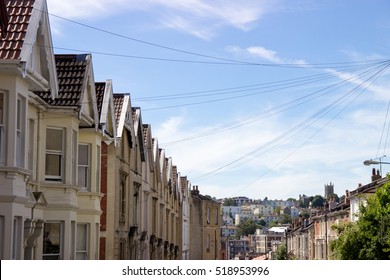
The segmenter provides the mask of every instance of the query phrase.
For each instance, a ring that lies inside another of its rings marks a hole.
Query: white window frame
[[[57,240],[59,248],[59,252],[57,253],[49,253],[51,252],[45,253],[43,250],[45,249],[45,245],[43,246],[42,251],[42,258],[43,260],[47,259],[54,260],[59,260],[63,259],[63,250],[64,230],[64,226],[63,222],[56,222],[52,221],[54,222],[45,222],[43,232],[43,238],[44,238],[43,242],[51,242],[48,235],[47,236],[48,231],[46,231],[46,227],[49,225],[57,225],[59,226],[58,231],[59,229],[58,236],[58,240]]]
[[[18,167],[24,168],[25,162],[25,134],[26,112],[26,100],[22,97],[19,96],[17,99],[16,121],[16,163]]]
[[[32,171],[33,171],[34,167],[34,159],[35,141],[35,120],[30,118],[29,121],[29,127],[28,151],[28,169]],[[31,173],[34,174],[34,172]]]
[[[6,160],[6,143],[7,143],[6,139],[7,117],[6,111],[7,105],[6,107],[7,102],[6,93],[2,91],[0,91],[0,97],[2,101],[0,104],[1,104],[0,111],[0,163],[1,165],[5,164]]]
[[[79,143],[78,146],[78,182],[79,188],[80,186],[82,190],[90,191],[91,189],[90,177],[91,169],[91,144]],[[79,157],[83,154],[79,151],[81,147],[86,148],[87,154],[86,163],[80,163],[81,158]],[[84,183],[81,182],[83,181]]]
[[[46,161],[47,161],[47,156],[49,155],[60,156],[60,163],[59,161],[60,166],[59,175],[51,175],[47,174],[47,162],[46,162],[45,171],[45,179],[46,181],[50,181],[63,182],[64,178],[65,164],[65,138],[66,132],[64,128],[48,127],[47,126],[46,133],[46,141],[50,141],[53,139],[48,139],[48,131],[51,130],[57,130],[61,131],[62,135],[62,139],[61,148],[60,150],[51,150],[47,148],[47,142],[46,145]]]
[[[85,223],[79,223],[77,224],[76,243],[76,260],[86,260],[88,259],[89,239],[89,224]],[[81,232],[80,230],[82,226],[83,230]],[[83,235],[81,240],[81,235]]]
[[[96,162],[96,192],[100,192],[101,190],[101,146],[98,145],[97,148],[96,157],[97,155]]]
[[[77,135],[78,137],[77,131],[73,130],[72,131],[72,170],[72,174],[71,176],[72,184],[77,185],[77,178],[78,160],[78,140]]]

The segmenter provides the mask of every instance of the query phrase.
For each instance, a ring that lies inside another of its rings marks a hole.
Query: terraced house
[[[190,223],[191,185],[187,177],[181,175],[173,161],[158,144],[158,139],[152,135],[151,125],[142,123],[141,108],[132,107],[130,94],[115,94],[112,79],[101,82],[95,81],[91,54],[67,54],[55,55],[53,51],[46,0],[6,0],[7,22],[2,18],[2,37],[0,43],[0,259],[188,259],[190,250]]]

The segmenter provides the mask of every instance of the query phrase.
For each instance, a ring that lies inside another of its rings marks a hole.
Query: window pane
[[[87,248],[87,240],[86,242],[87,236],[87,225],[85,224],[81,225],[77,225],[77,251],[85,251]]]
[[[78,147],[77,140],[77,133],[76,131],[72,131],[72,184],[76,185],[77,183],[77,174],[77,151]]]
[[[78,164],[81,165],[88,165],[89,160],[88,159],[89,154],[88,151],[88,145],[78,145],[79,149]]]
[[[63,131],[58,129],[47,129],[46,142],[46,148],[47,150],[58,151],[62,151],[62,145],[63,135]]]
[[[44,226],[44,232],[43,253],[43,259],[60,259],[61,247],[61,224],[59,223],[46,223]]]
[[[87,181],[88,175],[88,168],[86,167],[79,166],[78,171],[78,185],[83,188],[87,188],[88,180]]]
[[[21,102],[22,102],[19,98],[17,101],[17,130],[20,130],[21,128],[22,109],[22,105]]]
[[[87,238],[88,231],[87,229],[87,225],[85,224],[78,224],[77,227],[77,232],[76,251],[76,259],[80,260],[85,259],[87,259],[87,243],[88,245]]]
[[[46,175],[55,176],[61,176],[61,155],[57,155],[47,154],[46,157]]]
[[[22,167],[22,162],[23,162],[22,158],[23,156],[22,149],[22,145],[21,132],[19,131],[17,131],[16,145],[17,148],[16,152],[17,166]]]
[[[28,168],[29,170],[33,170],[34,164],[34,133],[35,123],[33,119],[29,119],[29,134],[28,153]]]

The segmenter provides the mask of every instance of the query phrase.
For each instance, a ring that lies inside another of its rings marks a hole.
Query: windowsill
[[[78,194],[80,196],[93,196],[98,197],[100,198],[104,196],[104,194],[99,192],[93,192],[86,190],[84,191],[79,191]]]
[[[46,182],[39,184],[42,186],[40,187],[51,188],[57,188],[72,189],[76,191],[80,190],[78,189],[80,188],[74,185],[68,185],[61,182],[51,181],[44,181]]]
[[[31,177],[30,176],[32,175],[32,171],[28,170],[24,168],[18,167],[0,166],[0,172],[6,172],[8,178],[8,173],[11,174],[18,174]]]

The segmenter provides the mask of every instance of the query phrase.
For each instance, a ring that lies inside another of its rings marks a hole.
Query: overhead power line
[[[34,8],[42,13],[46,13],[51,16],[80,26],[116,37],[142,44],[178,53],[205,58],[219,61],[219,63],[208,61],[199,61],[176,59],[139,56],[124,54],[117,54],[108,52],[92,51],[86,51],[57,47],[53,47],[56,49],[60,49],[69,51],[86,52],[102,55],[107,55],[121,57],[140,59],[154,60],[176,62],[198,63],[209,64],[221,64],[238,65],[261,66],[271,67],[290,68],[303,68],[307,67],[314,68],[322,68],[334,67],[332,68],[342,67],[348,65],[364,64],[368,62],[374,62],[379,60],[347,62],[338,62],[316,63],[307,64],[297,63],[257,63],[214,56],[192,51],[185,50],[148,41],[125,35],[112,31],[90,25],[54,14]]]
[[[314,100],[324,96],[336,90],[346,86],[351,83],[356,82],[357,80],[362,78],[377,70],[379,66],[376,66],[362,72],[352,75],[347,79],[338,82],[327,86],[290,101],[282,104],[264,112],[262,112],[244,120],[227,123],[201,132],[187,137],[175,140],[170,142],[164,143],[164,145],[169,146],[196,139],[203,137],[209,136],[254,123],[264,119],[298,107],[302,105],[306,104]]]
[[[204,180],[226,172],[227,168],[231,169],[256,158],[261,155],[274,149],[287,141],[294,136],[299,134],[311,125],[319,121],[321,116],[322,117],[328,114],[344,102],[349,98],[350,100],[345,107],[330,119],[333,120],[349,107],[364,91],[368,85],[372,83],[376,79],[385,71],[389,68],[390,64],[389,62],[378,69],[362,83],[356,86],[345,94],[313,115],[282,134],[263,145],[240,157],[239,158],[209,172],[192,179],[195,180]],[[327,126],[330,122],[329,120],[320,130]],[[355,96],[354,96],[359,90],[362,91]],[[312,137],[312,138],[319,133],[319,131]]]

